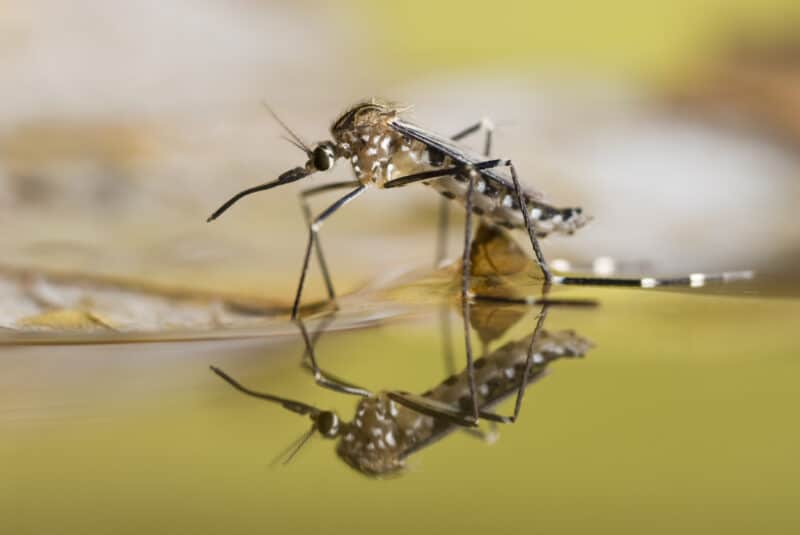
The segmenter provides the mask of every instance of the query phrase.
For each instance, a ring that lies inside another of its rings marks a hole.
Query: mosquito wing
[[[389,121],[389,125],[398,132],[423,144],[430,149],[436,150],[456,162],[467,164],[476,164],[487,160],[487,157],[473,152],[449,139],[417,125],[398,118],[395,118]],[[478,172],[487,180],[508,191],[513,191],[513,183],[492,169],[483,169]],[[526,189],[525,193],[532,199],[541,199],[542,195],[538,192]]]

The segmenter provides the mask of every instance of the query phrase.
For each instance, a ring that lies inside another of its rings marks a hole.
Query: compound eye
[[[324,436],[329,437],[333,437],[337,435],[339,430],[339,419],[335,413],[328,411],[324,411],[318,415],[317,424],[320,433]]]
[[[329,147],[323,146],[322,145],[315,148],[312,156],[314,168],[319,171],[325,171],[331,168],[334,162],[334,157],[332,152]]]

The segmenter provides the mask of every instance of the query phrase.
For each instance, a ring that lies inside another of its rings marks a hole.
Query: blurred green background
[[[610,72],[655,81],[684,73],[698,62],[711,58],[737,33],[756,34],[767,40],[777,38],[776,32],[790,31],[800,15],[800,7],[793,1],[714,0],[659,2],[639,2],[628,0],[614,0],[603,2],[527,2],[500,0],[491,3],[466,1],[423,2],[413,1],[396,4],[373,2],[355,2],[363,18],[362,29],[369,33],[363,45],[377,48],[380,54],[391,58],[393,68],[400,68],[403,76],[418,75],[420,69],[463,70],[481,75],[487,69],[529,70],[576,68],[606,75]]]

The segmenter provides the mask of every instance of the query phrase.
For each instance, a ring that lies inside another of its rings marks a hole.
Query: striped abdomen
[[[513,189],[480,177],[474,186],[473,201],[473,213],[488,219],[491,223],[511,229],[525,229],[524,219],[519,207],[518,199]],[[577,207],[557,208],[542,201],[534,194],[523,192],[531,222],[538,236],[542,237],[554,232],[559,233],[570,234],[587,223],[589,218],[582,214],[582,209]],[[457,201],[462,205],[466,204],[467,182],[462,176],[444,178],[429,182],[428,185],[435,189],[444,196]]]

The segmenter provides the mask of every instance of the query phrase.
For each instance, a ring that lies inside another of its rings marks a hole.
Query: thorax
[[[344,133],[338,141],[344,151],[344,156],[348,158],[359,181],[363,184],[381,187],[390,180],[432,168],[426,157],[426,147],[417,141],[408,139],[384,124],[377,124]]]

